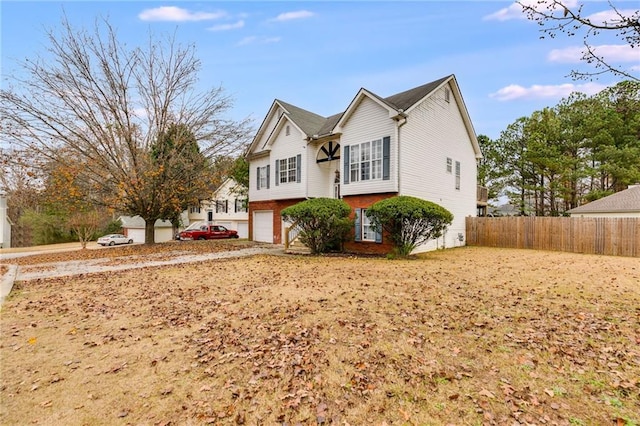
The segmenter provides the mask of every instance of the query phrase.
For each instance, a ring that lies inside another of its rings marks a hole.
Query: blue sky
[[[0,4],[2,75],[14,72],[16,59],[23,60],[44,52],[47,42],[43,29],[59,26],[63,10],[74,27],[92,28],[95,17],[106,17],[117,30],[121,41],[130,45],[143,44],[150,30],[155,34],[174,33],[180,42],[194,44],[203,66],[200,75],[202,88],[221,86],[234,98],[233,118],[252,117],[257,128],[275,97],[325,116],[343,111],[361,87],[385,97],[455,73],[477,134],[496,138],[511,122],[546,106],[553,106],[574,91],[592,94],[621,80],[608,74],[593,82],[573,81],[567,76],[572,69],[585,67],[578,61],[582,37],[541,39],[538,25],[527,20],[516,4],[509,1],[320,1],[265,1],[201,2],[179,1],[43,2],[3,0]],[[640,53],[629,49],[612,37],[603,37],[594,43],[615,62],[640,75]],[[607,2],[589,1],[584,10],[590,14],[609,10]],[[638,9],[636,1],[615,1],[621,10]]]

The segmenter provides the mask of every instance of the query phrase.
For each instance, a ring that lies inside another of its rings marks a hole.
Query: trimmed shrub
[[[348,237],[353,225],[353,221],[349,217],[351,210],[348,204],[342,200],[329,198],[317,198],[304,201],[282,210],[281,214],[284,219],[295,224],[300,229],[299,238],[314,254],[325,253],[332,250],[341,250],[344,242]]]
[[[418,246],[430,240],[440,237],[453,220],[453,215],[445,208],[435,203],[411,196],[397,196],[377,202],[367,209],[367,214],[373,225],[378,231],[383,230],[389,234],[399,256],[406,257]]]

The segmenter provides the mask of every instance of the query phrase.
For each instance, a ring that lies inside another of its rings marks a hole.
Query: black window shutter
[[[228,213],[228,201],[226,198],[224,201],[225,205],[224,212],[227,213]]]
[[[349,184],[349,180],[350,176],[349,174],[350,168],[350,146],[347,145],[342,148],[342,157],[344,162],[343,171],[343,183],[345,184]]]
[[[361,231],[361,213],[362,209],[356,207],[355,212],[355,236],[354,240],[356,241],[360,241],[362,240]]]
[[[296,170],[296,182],[301,182],[301,165],[302,167],[301,158],[301,154],[298,154],[296,158],[297,167]]]
[[[260,190],[260,167],[257,167],[257,173],[256,171],[257,181],[257,190]]]
[[[270,165],[267,165],[266,168],[266,181],[267,179],[266,185],[266,189],[269,189],[270,187]]]
[[[278,186],[279,184],[280,177],[279,176],[279,159],[276,159],[275,162],[275,185]]]
[[[383,180],[390,180],[390,137],[388,136],[383,138],[383,157],[382,161],[383,165]]]

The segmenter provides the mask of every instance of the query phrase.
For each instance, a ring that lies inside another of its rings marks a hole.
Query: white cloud
[[[608,86],[591,82],[583,84],[572,84],[570,83],[558,85],[533,85],[527,88],[522,86],[513,84],[505,87],[489,95],[492,98],[502,101],[509,101],[521,99],[540,99],[549,98],[558,99],[569,96],[572,92],[580,92],[589,95],[597,94]]]
[[[225,31],[230,30],[239,29],[244,27],[245,23],[243,20],[239,20],[239,21],[233,24],[222,24],[207,28],[207,30],[212,31]]]
[[[264,37],[250,36],[244,38],[237,43],[237,46],[242,46],[252,44],[267,44],[276,43],[281,41],[281,37]]]
[[[314,16],[314,13],[304,10],[300,10],[302,11],[297,11],[282,13],[272,20],[275,21],[281,22],[299,19],[303,19],[308,18]]]
[[[615,23],[621,21],[620,15],[629,18],[633,16],[639,12],[637,10],[629,9],[619,9],[617,13],[611,9],[605,11],[599,12],[588,16],[587,19],[593,23],[599,25],[609,23]]]
[[[531,0],[521,0],[521,1],[512,3],[511,5],[506,8],[501,9],[489,15],[484,16],[482,20],[492,20],[505,21],[513,19],[527,19],[526,15],[523,11],[521,4],[529,6],[534,6],[539,9],[543,9],[547,7],[545,1]],[[571,8],[577,6],[577,0],[567,0],[563,2],[567,7]]]
[[[628,45],[601,45],[597,46],[593,46],[593,50],[597,56],[603,57],[608,62],[636,62],[640,61],[640,52]],[[547,59],[552,62],[565,63],[577,63],[581,61],[586,47],[577,46],[561,49],[554,49],[548,54]]]
[[[172,6],[165,6],[156,8],[143,10],[138,16],[142,21],[177,21],[181,22],[186,21],[191,21],[214,20],[225,16],[226,12],[192,12],[186,9]]]

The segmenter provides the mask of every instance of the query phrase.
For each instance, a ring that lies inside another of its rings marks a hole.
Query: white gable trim
[[[357,108],[364,97],[367,97],[388,111],[390,120],[391,119],[399,116],[399,112],[388,104],[372,93],[365,89],[361,88],[340,118],[332,130],[332,133],[342,133],[342,128]]]
[[[280,132],[286,123],[289,123],[295,127],[301,134],[305,135],[305,133],[294,121],[290,119],[288,115],[282,114],[268,138],[266,139],[262,149],[266,149],[271,146],[275,141]]]
[[[246,156],[248,156],[256,150],[258,143],[265,134],[267,130],[267,125],[275,115],[277,112],[278,108],[282,109],[286,114],[290,114],[287,110],[278,100],[274,100],[266,115],[256,133],[247,151]]]
[[[266,127],[273,115],[275,115],[276,111],[278,107],[283,108],[277,101],[274,101],[269,109],[268,113],[266,114],[247,151],[245,156],[249,156],[255,149],[258,142],[266,132]]]

